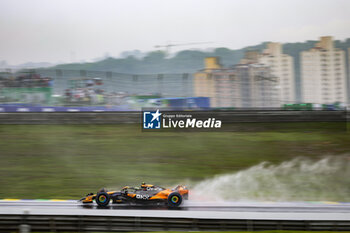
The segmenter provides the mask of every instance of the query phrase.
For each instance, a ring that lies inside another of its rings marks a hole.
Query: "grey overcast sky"
[[[234,49],[259,43],[265,41],[288,42],[300,42],[308,40],[314,40],[323,35],[331,35],[340,40],[350,37],[350,0],[0,0],[0,61],[5,60],[11,65],[27,62],[67,62],[84,60],[88,61],[97,57],[101,57],[107,53],[111,56],[117,57],[121,52],[136,49],[143,51],[152,51],[156,45],[169,43],[213,42],[215,43],[178,47],[172,51],[194,48],[223,47]]]

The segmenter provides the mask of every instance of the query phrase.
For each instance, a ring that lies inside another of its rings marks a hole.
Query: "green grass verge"
[[[137,185],[143,181],[164,185],[174,184],[187,180],[198,181],[217,174],[228,173],[247,168],[263,161],[278,163],[300,156],[316,159],[325,155],[338,155],[350,152],[349,133],[336,131],[314,131],[302,130],[294,131],[289,129],[285,132],[263,130],[259,132],[250,131],[240,132],[177,132],[142,133],[138,125],[125,125],[0,125],[0,198],[64,198],[75,199],[88,192],[94,192],[101,187],[118,188],[124,184]]]

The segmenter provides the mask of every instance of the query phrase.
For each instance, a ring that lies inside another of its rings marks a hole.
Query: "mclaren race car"
[[[159,186],[148,184],[142,183],[141,187],[131,187],[127,186],[123,187],[120,191],[108,191],[104,189],[99,190],[96,194],[90,193],[81,199],[79,200],[83,203],[92,203],[95,199],[95,201],[99,206],[104,207],[108,206],[111,200],[114,203],[119,204],[117,203],[151,204],[166,204],[170,207],[177,207],[181,205],[183,199],[188,200],[189,190],[184,186],[180,185],[173,189],[166,189]]]

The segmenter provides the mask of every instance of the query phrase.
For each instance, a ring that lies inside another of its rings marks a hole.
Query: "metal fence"
[[[102,85],[98,87],[109,93],[114,92],[124,92],[130,95],[137,95],[158,94],[164,97],[189,97],[193,96],[193,78],[192,74],[185,73],[181,74],[127,74],[112,72],[95,71],[85,70],[73,70],[51,69],[31,69],[29,70],[21,70],[20,72],[12,74],[3,74],[3,76],[16,76],[28,74],[38,74],[42,77],[50,77],[53,81],[53,93],[59,95],[64,93],[65,89],[70,88],[70,79],[87,78],[93,79],[97,78],[102,80]]]
[[[307,125],[303,124],[301,129],[294,125],[292,130],[311,131],[315,130],[328,131],[346,131],[346,122],[350,120],[350,113],[342,111],[283,111],[265,110],[261,111],[255,110],[245,110],[221,111],[199,111],[190,113],[198,119],[204,119],[210,116],[215,116],[216,119],[220,119],[225,125],[221,130],[236,131],[242,131],[247,130],[251,127],[255,130],[282,130],[284,126],[278,125],[273,128],[269,124],[265,125],[263,124],[259,126],[255,124],[253,128],[252,125],[237,124],[234,123],[247,123],[251,122],[268,123],[295,122],[323,122],[328,124]],[[118,111],[108,112],[40,112],[21,112],[19,115],[18,112],[7,113],[0,114],[0,124],[108,124],[131,123],[141,123],[141,113],[137,111],[131,112]]]
[[[326,109],[341,110],[345,108],[345,104],[341,103],[328,104],[324,106],[316,103],[309,103],[306,107],[289,100],[282,99],[277,93],[277,87],[275,81],[271,81],[265,73],[264,67],[253,67],[253,73],[246,70],[242,73],[240,68],[228,73],[212,73],[200,72],[195,75],[190,73],[174,74],[127,74],[111,72],[85,70],[41,69],[22,70],[15,73],[7,72],[0,73],[0,104],[7,103],[25,103],[46,106],[128,106],[132,109],[139,109],[142,101],[148,98],[154,101],[163,98],[191,97],[198,96],[210,98],[210,107],[221,108],[257,108],[261,107],[272,108],[300,108],[300,110],[311,109]],[[74,85],[77,81],[81,81],[81,85]],[[93,84],[89,87],[89,82]]]
[[[0,104],[26,104],[40,106],[124,106],[130,109],[137,109],[146,104],[151,104],[152,99],[166,98],[193,97],[193,78],[192,74],[185,73],[181,74],[126,74],[110,72],[82,70],[42,69],[32,69],[28,70],[22,70],[15,73],[7,72],[0,73]]]

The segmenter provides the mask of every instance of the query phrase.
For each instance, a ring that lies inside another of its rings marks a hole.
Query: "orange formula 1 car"
[[[83,203],[92,203],[94,199],[98,205],[104,207],[110,203],[111,199],[113,203],[124,203],[147,204],[158,204],[162,203],[166,204],[170,207],[177,207],[181,205],[183,199],[188,200],[189,190],[184,186],[180,185],[173,189],[167,189],[157,186],[149,184],[142,183],[141,187],[132,187],[126,186],[121,189],[121,191],[107,191],[106,189],[102,189],[95,194],[91,193],[88,194],[83,198],[79,200]]]

